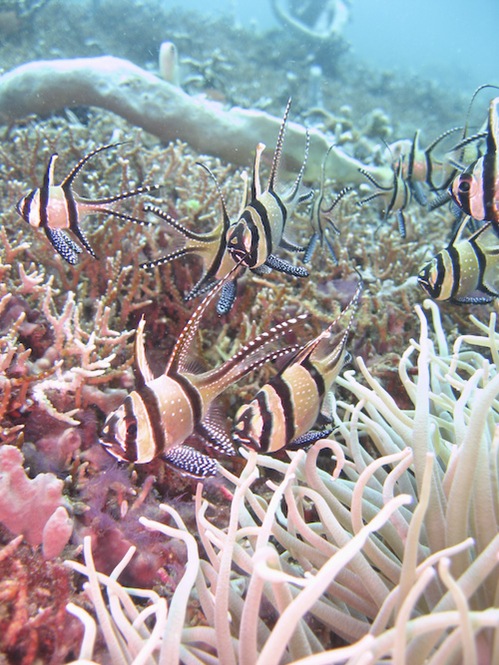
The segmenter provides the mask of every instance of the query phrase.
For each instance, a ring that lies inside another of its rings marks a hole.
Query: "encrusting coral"
[[[362,382],[349,370],[338,382],[357,402],[337,401],[334,408],[335,438],[318,442],[309,452],[290,453],[289,463],[250,452],[240,478],[220,469],[234,489],[228,526],[222,529],[198,485],[196,504],[197,523],[204,554],[200,556],[196,542],[175,510],[163,505],[176,527],[141,518],[142,524],[186,545],[187,561],[184,574],[169,603],[153,592],[121,587],[117,579],[134,555],[133,547],[109,577],[94,571],[90,541],[85,540],[85,564],[66,563],[89,579],[85,587],[114,663],[146,663],[167,662],[274,665],[279,662],[321,665],[336,663],[378,663],[387,658],[396,665],[496,662],[499,658],[499,506],[498,502],[499,336],[495,331],[495,314],[487,326],[476,321],[478,334],[459,336],[450,351],[436,304],[425,301],[431,312],[437,343],[431,341],[427,319],[418,307],[421,333],[399,360],[399,377],[413,408],[401,408],[359,360]],[[67,609],[84,623],[85,633],[77,663],[100,661],[95,642],[97,625],[87,612],[71,603]],[[333,474],[318,468],[318,453],[325,449],[334,455]],[[204,617],[194,625],[187,619],[193,601]],[[270,493],[255,489],[258,477],[268,473]],[[103,600],[100,584],[106,588],[107,603]]]

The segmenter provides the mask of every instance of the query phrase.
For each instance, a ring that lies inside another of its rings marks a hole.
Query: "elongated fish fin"
[[[135,347],[134,368],[136,379],[136,389],[140,388],[154,379],[154,376],[151,370],[146,357],[144,339],[145,317],[142,316],[138,325],[135,336]]]
[[[167,374],[181,372],[185,370],[188,359],[190,349],[204,313],[211,302],[219,293],[223,285],[235,277],[239,269],[241,261],[232,268],[225,278],[219,281],[198,306],[187,322],[179,336],[171,354],[164,373]]]
[[[181,445],[169,449],[163,456],[166,462],[173,467],[183,475],[191,476],[200,479],[216,475],[217,471],[217,462],[213,459],[186,445]]]
[[[309,315],[303,314],[282,322],[251,340],[219,367],[215,369],[196,376],[192,379],[198,389],[204,393],[207,402],[211,401],[227,387],[235,383],[247,374],[268,362],[295,352],[297,348],[297,344],[280,348],[270,348],[284,338],[291,328],[300,324]]]
[[[65,188],[66,187],[71,185],[75,178],[86,162],[90,160],[92,157],[101,152],[118,146],[128,142],[126,141],[116,143],[104,145],[97,148],[90,152],[79,160],[79,161],[64,179],[61,183],[61,187]]]
[[[54,247],[67,261],[71,263],[61,252],[56,246],[58,242],[57,234],[52,238],[48,231],[49,224],[48,211],[50,193],[50,189],[54,184],[54,173],[55,163],[58,157],[58,153],[54,153],[50,156],[44,176],[42,186],[39,191],[39,226],[45,229],[47,236]],[[29,215],[25,218],[29,223]]]
[[[453,246],[457,243],[461,241],[465,229],[471,219],[470,215],[466,215],[457,227],[447,247],[447,249]]]
[[[274,191],[275,189],[277,175],[282,155],[283,144],[287,121],[289,114],[292,100],[290,96],[288,100],[280,127],[276,144],[276,147],[273,156],[269,178],[267,188],[270,191]]]
[[[307,128],[306,133],[306,141],[303,161],[301,167],[290,192],[286,196],[286,202],[292,203],[296,199],[300,202],[305,201],[313,196],[312,190],[300,193],[299,193],[308,159],[310,140],[310,134]]]
[[[56,160],[58,159],[58,153],[53,153],[50,157],[45,172],[42,186],[42,190],[48,191],[50,187],[54,186],[54,172]]]
[[[254,200],[261,196],[262,192],[260,174],[261,157],[266,147],[264,143],[260,142],[256,146],[252,177],[251,182],[251,186],[250,190],[251,194],[251,200]],[[237,218],[239,219],[243,213],[241,210]]]
[[[490,101],[488,121],[488,127],[486,145],[487,143],[487,154],[496,154],[499,150],[499,96]]]
[[[206,234],[200,234],[190,230],[184,226],[167,213],[157,206],[150,204],[145,204],[143,207],[144,212],[149,212],[166,222],[171,227],[184,237],[195,241],[203,242]]]
[[[223,236],[225,239],[226,232],[230,224],[230,220],[227,209],[225,198],[222,191],[218,180],[215,175],[208,166],[201,162],[196,162],[196,164],[205,170],[210,176],[214,182],[218,193],[221,204],[223,216]]]
[[[147,194],[159,190],[161,186],[153,184],[154,185],[143,185],[116,195],[92,200],[92,205],[105,205],[124,200],[125,199],[135,197],[143,194]],[[106,212],[113,214],[113,210],[106,210]],[[132,219],[129,221],[136,221],[138,220]]]

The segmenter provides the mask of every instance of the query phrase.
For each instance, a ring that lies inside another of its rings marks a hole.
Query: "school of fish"
[[[71,265],[75,265],[82,250],[97,258],[80,224],[86,215],[99,213],[137,224],[149,224],[147,216],[164,225],[178,238],[173,250],[140,266],[149,269],[194,255],[202,261],[203,274],[185,295],[186,301],[204,295],[180,334],[159,376],[154,376],[145,357],[145,318],[140,319],[135,338],[135,387],[120,407],[108,415],[99,440],[116,459],[142,464],[159,457],[181,473],[201,478],[217,474],[218,455],[236,455],[238,444],[270,455],[285,449],[307,446],[331,433],[324,405],[347,356],[347,345],[362,292],[362,277],[348,305],[317,337],[302,344],[288,341],[290,331],[299,339],[306,314],[287,319],[245,343],[234,355],[215,368],[204,372],[193,370],[192,347],[206,311],[215,298],[218,315],[227,314],[236,302],[239,278],[246,272],[262,274],[275,270],[297,277],[308,277],[308,269],[278,255],[279,248],[301,255],[303,263],[309,263],[317,243],[327,247],[333,261],[337,262],[334,243],[340,232],[333,217],[336,206],[352,188],[344,187],[328,206],[325,202],[326,163],[333,145],[324,156],[320,186],[316,193],[302,184],[308,154],[309,138],[306,134],[303,163],[291,188],[277,182],[291,100],[287,101],[265,187],[261,183],[260,168],[265,145],[257,144],[252,174],[235,220],[231,220],[218,181],[205,165],[198,164],[212,176],[221,202],[221,221],[209,233],[192,232],[150,199],[143,204],[144,219],[116,210],[116,203],[155,192],[159,186],[142,186],[113,196],[91,199],[78,196],[73,190],[74,182],[82,167],[93,157],[120,144],[99,146],[81,159],[57,186],[54,182],[55,153],[49,159],[41,186],[20,199],[16,210],[30,226],[42,229],[55,250]],[[379,183],[366,171],[360,170],[376,191],[358,202],[362,206],[375,199],[384,201],[384,220],[395,214],[401,237],[407,233],[404,212],[412,199],[431,209],[449,202],[458,210],[455,228],[448,246],[436,254],[418,273],[418,283],[431,298],[459,303],[488,302],[499,296],[499,97],[490,100],[487,122],[478,133],[468,136],[468,118],[463,128],[452,127],[422,149],[419,129],[412,140],[400,140],[388,146],[385,155],[391,166],[392,182]],[[276,359],[282,359],[282,368],[246,403],[239,407],[229,433],[215,403],[225,390],[251,372]],[[303,203],[309,205],[311,234],[302,247],[287,235],[296,208]],[[461,130],[461,139],[439,159],[434,156],[437,147]],[[209,456],[186,444],[192,434],[204,441],[217,457]],[[348,320],[342,329],[339,324],[348,311]],[[428,205],[427,191],[436,197]]]

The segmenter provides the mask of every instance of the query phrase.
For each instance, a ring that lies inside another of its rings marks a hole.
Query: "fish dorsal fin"
[[[142,316],[137,327],[135,338],[134,367],[136,378],[136,387],[139,387],[152,381],[154,377],[147,360],[145,353],[144,335],[145,321],[145,317]]]
[[[97,148],[92,151],[79,160],[79,161],[64,179],[61,183],[61,188],[70,187],[75,178],[78,174],[86,162],[90,160],[94,156],[100,152],[119,146],[127,142],[119,142],[117,143],[104,145]]]
[[[301,167],[290,192],[286,196],[287,201],[293,201],[297,195],[300,188],[305,170],[307,165],[310,143],[310,134],[307,128],[306,131],[306,142],[305,146],[304,157]],[[306,200],[310,194],[307,194],[303,200]]]
[[[282,153],[283,144],[287,121],[291,105],[292,99],[291,96],[288,100],[280,127],[272,162],[267,188],[270,192],[275,190],[277,174],[280,164]]]
[[[241,262],[238,262],[224,278],[217,283],[198,306],[185,325],[176,342],[169,359],[164,374],[168,374],[181,372],[186,370],[186,363],[187,363],[191,346],[200,324],[203,315],[210,303],[220,291],[225,283],[234,278],[239,270]]]
[[[357,310],[360,297],[363,287],[363,281],[360,279],[354,294],[346,306],[321,334],[302,348],[295,356],[292,361],[294,363],[302,363],[314,353],[319,347],[323,341],[328,340],[332,337],[334,327],[344,316],[350,309],[351,313],[347,325],[340,339],[333,352],[328,349],[323,355],[321,349],[319,360],[323,357],[327,357],[331,355],[330,361],[334,362],[337,357],[342,353],[352,327],[355,314]]]
[[[487,154],[492,154],[497,153],[499,146],[499,96],[491,100],[489,109],[488,124],[487,139],[486,143],[487,147]]]
[[[230,219],[228,214],[224,195],[223,194],[218,180],[215,175],[207,165],[201,162],[196,162],[196,164],[205,170],[210,176],[214,181],[221,204],[223,216],[224,237],[227,230],[230,224]]]
[[[48,191],[50,187],[54,186],[54,177],[55,163],[58,157],[58,153],[54,153],[50,156],[44,176],[42,187],[42,189]]]
[[[249,184],[249,178],[248,173],[246,170],[241,173],[241,178],[243,182],[243,195],[241,200],[241,204],[236,218],[240,219],[245,209],[249,203],[249,197],[248,199],[250,189]]]
[[[253,173],[251,183],[251,194],[252,200],[254,200],[261,196],[262,192],[260,176],[261,157],[266,147],[266,144],[259,142],[256,147],[254,163],[253,168]],[[242,214],[242,211],[239,216],[239,218]]]
[[[467,225],[471,218],[469,215],[466,215],[462,221],[461,221],[449,243],[448,248],[453,246],[462,240],[462,236]]]

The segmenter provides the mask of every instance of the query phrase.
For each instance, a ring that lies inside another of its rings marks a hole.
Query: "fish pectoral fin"
[[[295,266],[289,262],[273,254],[270,254],[264,264],[272,269],[273,269],[283,273],[299,277],[308,277],[309,273],[307,269],[301,266]]]
[[[281,247],[289,251],[296,252],[304,252],[306,248],[291,241],[287,239],[283,236],[279,244],[280,246]]]
[[[296,449],[301,448],[312,445],[312,444],[321,439],[327,438],[331,434],[333,430],[331,429],[320,430],[322,431],[315,430],[311,430],[305,434],[299,437],[288,444],[287,449]]]
[[[220,316],[229,313],[233,305],[236,298],[237,292],[237,283],[236,279],[234,279],[225,283],[221,289],[218,301],[216,307],[217,312]]]
[[[66,261],[72,265],[76,265],[78,258],[78,254],[82,253],[82,249],[63,231],[59,229],[51,229],[45,226],[44,230],[47,237],[54,248],[62,257]]]
[[[200,479],[216,475],[217,471],[217,461],[188,446],[182,445],[170,449],[165,453],[163,457],[166,462],[183,475],[187,475]]]
[[[233,443],[221,424],[218,423],[215,418],[208,416],[196,428],[196,434],[203,438],[203,441],[209,446],[218,452],[225,455],[234,456],[236,453]]]

